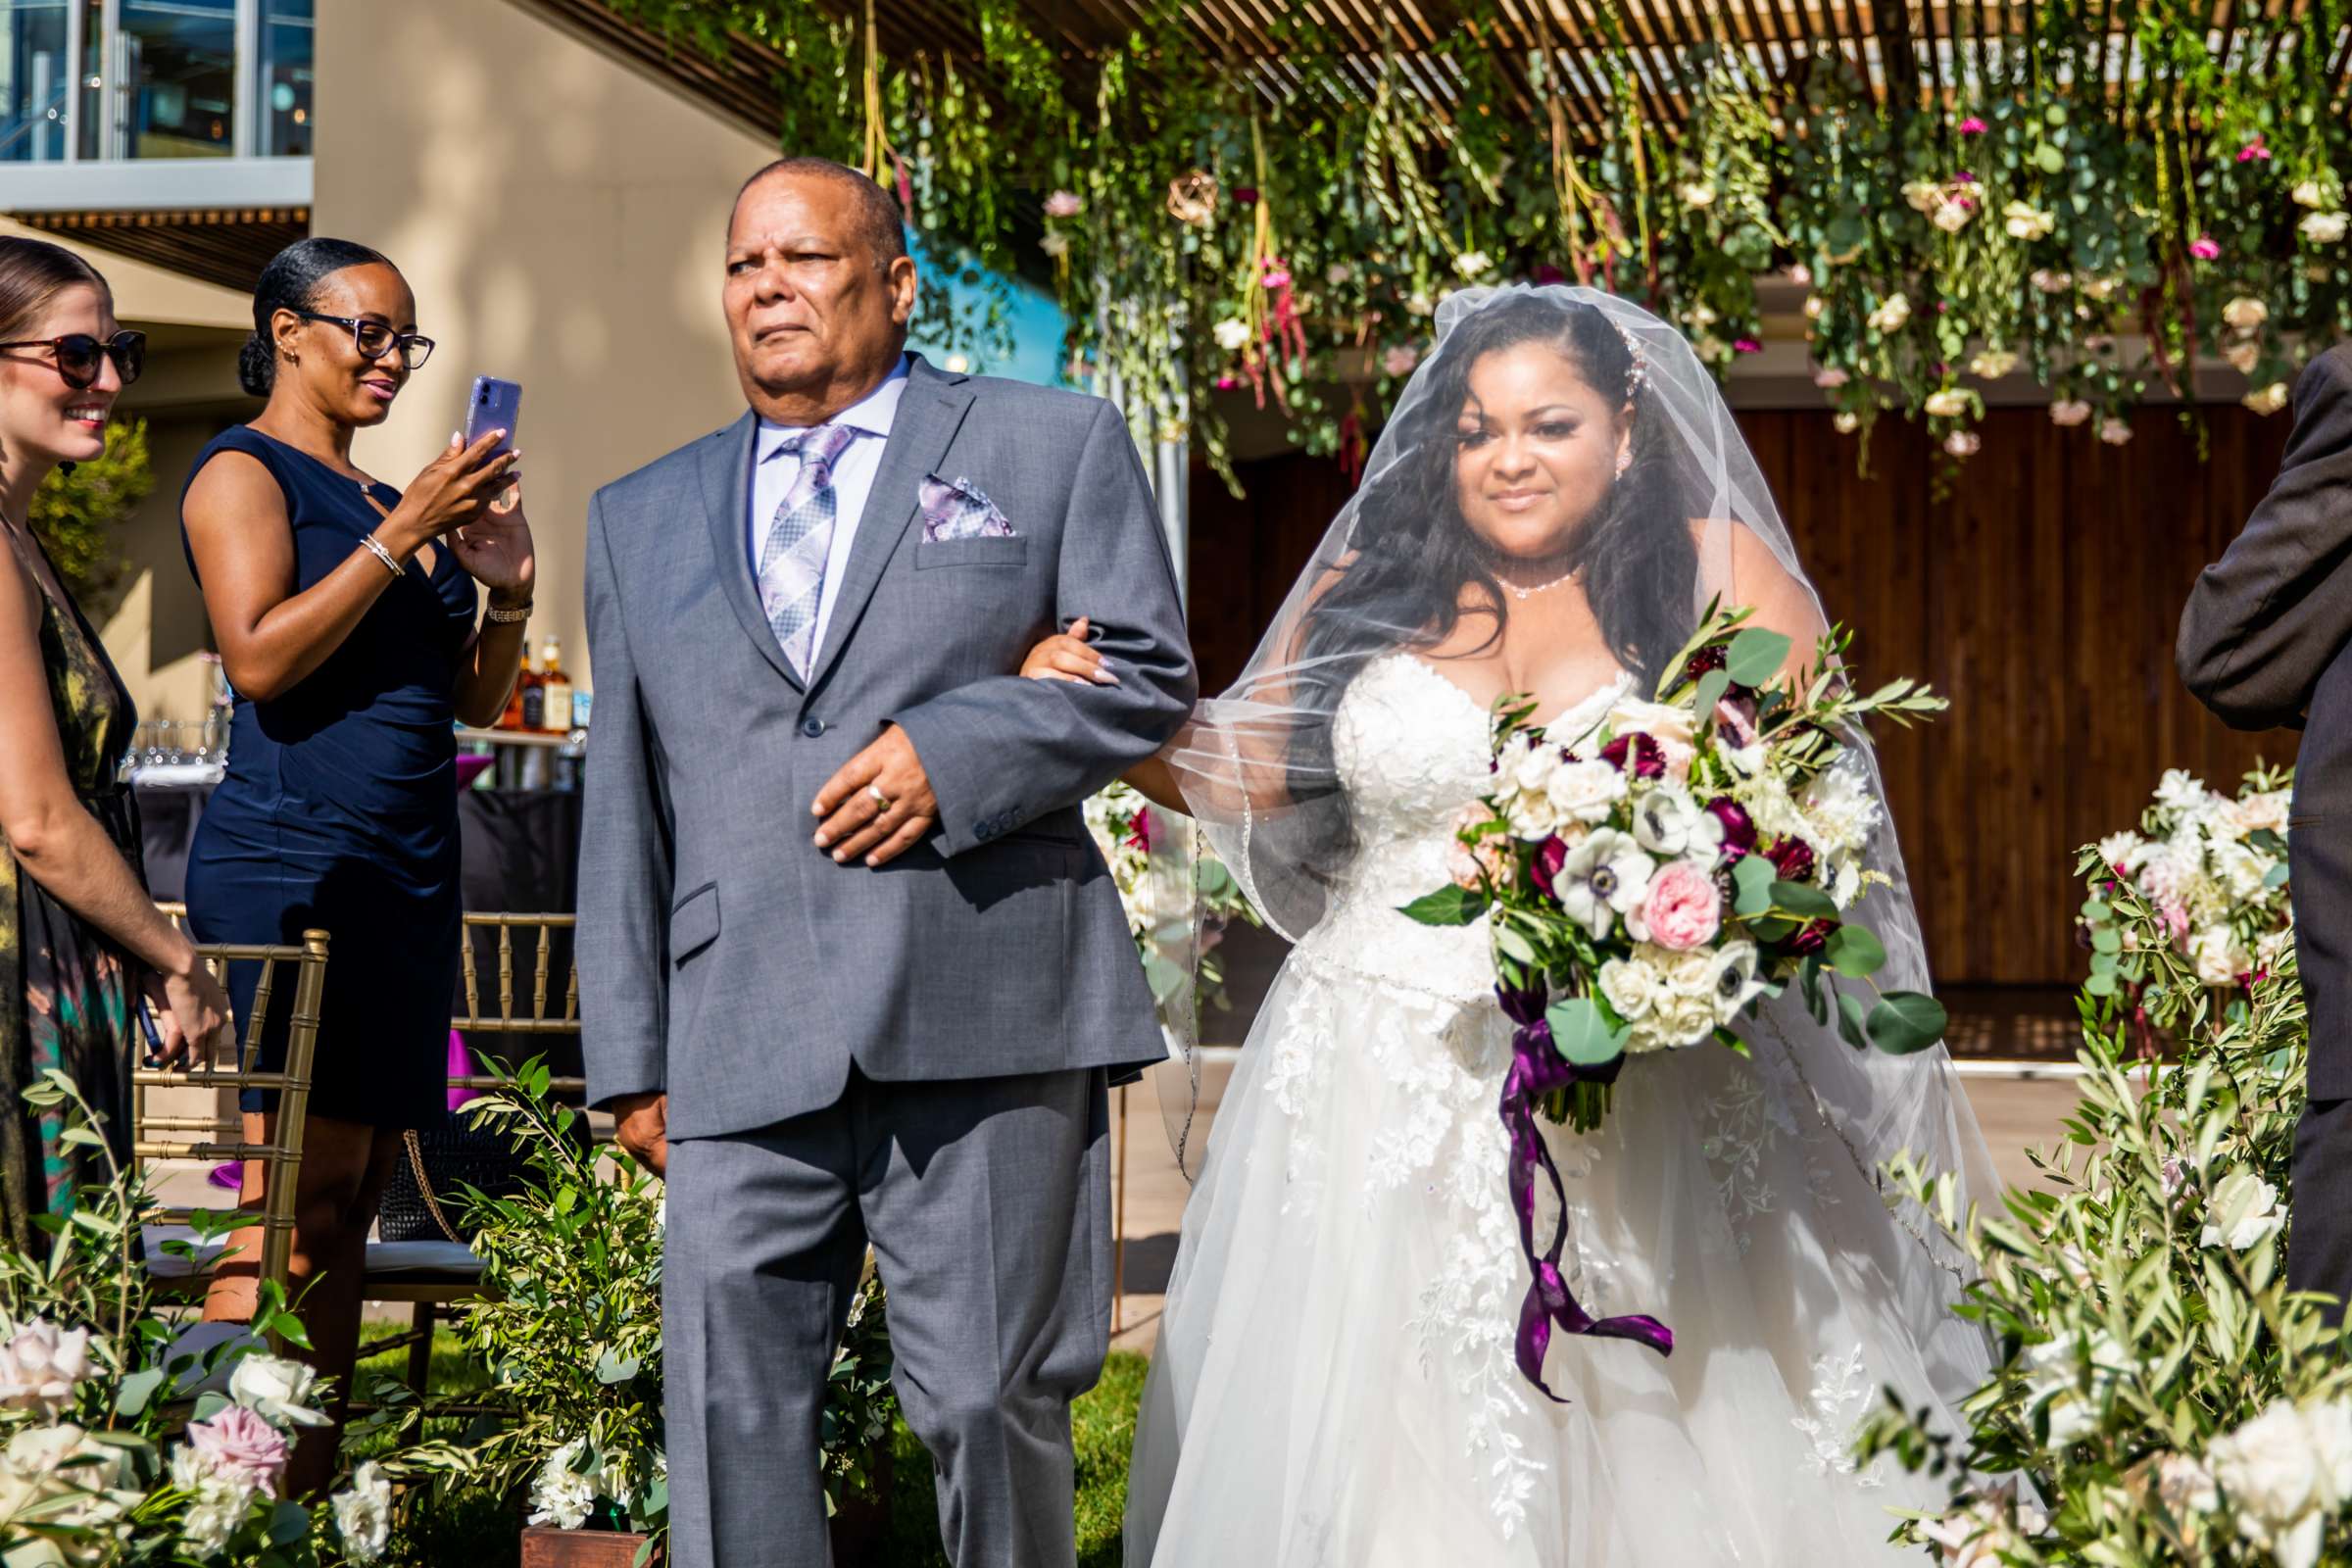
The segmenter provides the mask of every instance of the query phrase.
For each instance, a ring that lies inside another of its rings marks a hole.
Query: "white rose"
[[[2207,1220],[2199,1240],[2204,1248],[2224,1247],[2243,1252],[2280,1230],[2286,1216],[2277,1208],[2278,1189],[2249,1170],[2234,1170],[2214,1186],[2207,1203]]]
[[[2064,293],[2072,289],[2074,280],[2071,272],[2061,270],[2037,269],[2031,275],[2031,281],[2038,291],[2048,294]]]
[[[1931,213],[1945,199],[1942,184],[1935,181],[1916,179],[1904,183],[1901,188],[1901,194],[1908,205],[1923,215]]]
[[[1627,793],[1627,776],[1611,763],[1599,760],[1562,763],[1551,775],[1546,792],[1554,810],[1564,816],[1595,825],[1605,820]]]
[[[1941,388],[1926,397],[1924,411],[1932,416],[1947,417],[1959,416],[1967,411],[1969,405],[1966,395],[1954,388]]]
[[[1996,379],[2008,375],[2019,365],[2019,356],[2010,350],[1994,349],[1977,355],[1970,363],[1969,368],[1973,374],[1985,379]]]
[[[1497,770],[1515,790],[1530,794],[1542,794],[1547,789],[1552,775],[1563,763],[1559,748],[1525,731],[1513,736],[1500,755]]]
[[[2054,400],[2048,411],[2053,423],[2063,426],[2080,425],[2088,419],[2092,412],[2091,405],[2084,401],[2073,399]]]
[[[37,1411],[52,1419],[73,1401],[75,1386],[91,1374],[88,1329],[61,1330],[45,1318],[35,1318],[17,1330],[0,1349],[0,1406]]]
[[[1693,328],[1702,329],[1713,324],[1720,319],[1718,315],[1702,301],[1693,305],[1684,315],[1685,321]]]
[[[1932,223],[1940,230],[1947,233],[1955,233],[1969,222],[1973,215],[1973,207],[1965,201],[1955,199],[1941,202],[1930,216]]]
[[[1430,317],[1434,312],[1435,306],[1426,291],[1417,290],[1405,301],[1405,308],[1409,315],[1422,318]]]
[[[1840,411],[1833,417],[1833,427],[1838,434],[1853,434],[1859,427],[1860,419],[1858,415],[1850,411]]]
[[[2328,1519],[2346,1499],[2334,1484],[2340,1479],[2326,1450],[2332,1440],[2290,1401],[2281,1397],[2258,1415],[2210,1444],[2207,1456],[2216,1482],[2236,1511],[2239,1534],[2274,1555],[2280,1568],[2314,1568]],[[2329,1420],[2340,1427],[2340,1413]]]
[[[2226,926],[2216,925],[2203,928],[2192,935],[2188,945],[2188,954],[2201,983],[2210,986],[2230,986],[2250,967],[2247,956],[2233,933]]]
[[[2278,790],[2258,793],[2247,796],[2237,803],[2238,818],[2243,832],[2250,833],[2264,829],[2283,834],[2286,830],[2291,808],[2291,790]]]
[[[1249,341],[1250,330],[1249,323],[1237,317],[1218,320],[1212,327],[1212,335],[1219,348],[1229,353],[1237,352]]]
[[[1802,307],[1802,313],[1807,320],[1817,320],[1822,316],[1827,304],[1821,295],[1807,295]]]
[[[2285,407],[2289,400],[2289,388],[2285,382],[2279,381],[2245,394],[2241,400],[2242,405],[2261,416],[2274,415]]]
[[[392,1490],[374,1462],[366,1462],[354,1473],[352,1489],[335,1494],[332,1503],[335,1525],[348,1556],[356,1563],[367,1564],[379,1560],[388,1545],[392,1522]]]
[[[1952,457],[1965,459],[1974,456],[1981,450],[1982,438],[1978,432],[1967,430],[1954,430],[1947,435],[1943,443],[1943,450]]]
[[[69,1564],[73,1568],[94,1568],[113,1559],[117,1544],[109,1530],[138,1498],[129,1448],[96,1442],[78,1425],[65,1423],[21,1429],[0,1453],[0,1519],[39,1518],[46,1526],[92,1533],[82,1537],[50,1537],[46,1544],[55,1556],[27,1556],[29,1562]]]
[[[2316,209],[2326,206],[2327,198],[2326,188],[2320,180],[2306,179],[2295,184],[2291,189],[2290,198],[2296,205]]]
[[[1637,1022],[1648,1016],[1660,993],[1661,977],[1655,966],[1639,956],[1627,958],[1613,958],[1603,963],[1598,976],[1599,991],[1617,1014],[1629,1023]]]
[[[2307,215],[2298,225],[2300,232],[2316,243],[2330,244],[2342,240],[2352,220],[2342,212],[2314,212]]]
[[[1458,254],[1453,263],[1457,274],[1467,280],[1473,281],[1492,269],[1492,259],[1482,250],[1471,250]]]
[[[2119,287],[2119,280],[2114,278],[2093,278],[2082,282],[2082,291],[2093,300],[2104,302],[2112,297]]]
[[[280,1428],[290,1425],[326,1426],[330,1420],[317,1405],[317,1372],[303,1363],[260,1353],[248,1353],[237,1361],[229,1381],[229,1396],[234,1402],[246,1406]]]
[[[2104,1403],[2121,1374],[2131,1369],[2131,1358],[2123,1346],[2104,1330],[2086,1337],[2080,1333],[2067,1334],[2026,1349],[2029,1404],[2048,1406],[2051,1444],[2060,1446],[2071,1445],[2098,1429]],[[2087,1389],[2085,1383],[2083,1362],[2087,1362]]]
[[[2125,829],[2098,841],[2097,847],[2103,863],[2112,866],[2125,864],[2144,843],[2136,833]]]
[[[2132,437],[2132,430],[2129,422],[2119,417],[2110,417],[2102,422],[2098,431],[2099,440],[2107,444],[2117,446],[2128,444]]]
[[[1711,183],[1703,180],[1685,181],[1677,186],[1677,194],[1690,208],[1702,209],[1712,205],[1717,197],[1717,191]]]
[[[1875,330],[1888,334],[1898,329],[1909,319],[1912,309],[1906,295],[1898,293],[1887,298],[1869,314],[1867,324]]]
[[[2228,344],[2224,347],[2223,354],[2227,362],[2241,374],[2250,375],[2260,361],[2262,353],[2261,345],[2254,340]]]
[[[2240,332],[2253,332],[2269,318],[2269,307],[2262,300],[2245,296],[2232,297],[2225,306],[2222,314],[2227,324]]]

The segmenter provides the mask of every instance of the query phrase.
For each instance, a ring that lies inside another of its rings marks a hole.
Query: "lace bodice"
[[[1422,926],[1400,913],[1400,906],[1446,884],[1457,814],[1485,794],[1492,773],[1491,716],[1467,692],[1420,659],[1398,651],[1370,661],[1342,700],[1333,719],[1333,754],[1338,776],[1348,793],[1357,852],[1322,920],[1299,945],[1314,957],[1387,981],[1463,1001],[1490,996],[1494,984],[1486,920],[1453,929]],[[1563,729],[1584,727],[1626,689],[1622,677],[1597,689],[1546,723]]]

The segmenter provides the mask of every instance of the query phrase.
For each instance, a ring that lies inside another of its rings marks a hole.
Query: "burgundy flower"
[[[1824,949],[1828,936],[1838,928],[1838,922],[1825,918],[1810,921],[1781,944],[1784,951],[1790,956],[1800,958],[1818,954]]]
[[[1246,186],[1237,186],[1232,193],[1237,204],[1244,206],[1253,205],[1258,199],[1259,192],[1255,187]]]
[[[1725,648],[1720,644],[1708,644],[1700,648],[1692,655],[1686,667],[1686,678],[1695,680],[1705,673],[1715,669],[1725,667],[1728,658]]]
[[[1567,279],[1567,273],[1559,268],[1549,263],[1540,263],[1534,268],[1533,280],[1537,285],[1547,285],[1564,283]]]
[[[1553,880],[1569,855],[1569,846],[1556,834],[1546,838],[1536,850],[1531,862],[1530,879],[1544,897],[1556,900]]]
[[[1152,852],[1153,825],[1149,808],[1141,808],[1135,812],[1130,824],[1131,834],[1125,841],[1127,846],[1134,848],[1149,856]]]
[[[1631,731],[1613,739],[1601,749],[1600,758],[1625,772],[1642,779],[1653,779],[1662,776],[1665,770],[1665,757],[1663,749],[1656,740],[1643,732]]]
[[[1775,866],[1784,881],[1802,882],[1810,878],[1815,868],[1815,857],[1812,848],[1801,839],[1792,836],[1779,839],[1764,847],[1762,853]]]
[[[1705,808],[1721,821],[1724,830],[1723,855],[1726,863],[1737,862],[1756,847],[1756,832],[1752,820],[1742,807],[1728,797],[1722,797],[1708,803]]]

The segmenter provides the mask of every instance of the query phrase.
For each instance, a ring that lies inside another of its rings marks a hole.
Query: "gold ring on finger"
[[[866,793],[880,810],[888,811],[893,804],[876,783],[866,786]]]

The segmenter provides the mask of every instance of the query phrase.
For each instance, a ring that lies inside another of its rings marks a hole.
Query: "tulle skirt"
[[[1648,1311],[1676,1332],[1671,1357],[1629,1342],[1555,1336],[1544,1372],[1566,1403],[1546,1401],[1513,1364],[1517,1315],[1528,1281],[1506,1190],[1507,1140],[1497,1114],[1510,1032],[1491,1000],[1437,996],[1313,948],[1295,953],[1260,1012],[1214,1123],[1203,1175],[1189,1205],[1136,1441],[1125,1531],[1129,1568],[1675,1568],[1703,1564],[1833,1565],[1917,1561],[1919,1549],[1888,1544],[1896,1510],[1936,1508],[1940,1489],[1884,1460],[1859,1470],[1850,1453],[1856,1424],[1894,1392],[1944,1411],[1985,1373],[1983,1334],[1948,1313],[1961,1280],[1934,1251],[1923,1215],[1894,1213],[1789,1077],[1712,1045],[1629,1062],[1607,1124],[1589,1137],[1546,1126],[1566,1179],[1571,1287],[1595,1315]]]

